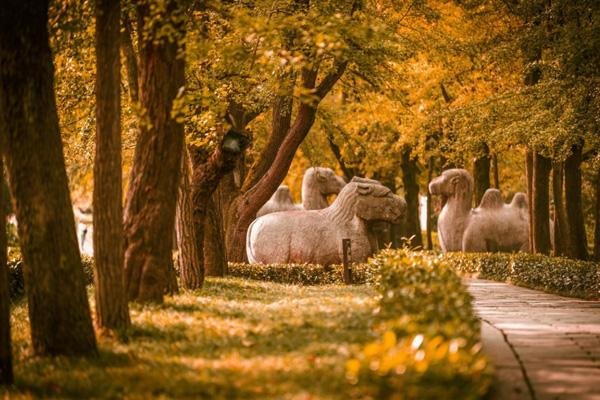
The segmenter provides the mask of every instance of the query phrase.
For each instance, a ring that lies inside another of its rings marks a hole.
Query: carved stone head
[[[323,167],[310,167],[305,174],[305,179],[312,178],[318,187],[321,194],[325,196],[333,194],[338,194],[346,184],[345,180],[340,176],[337,175],[332,169]]]
[[[472,193],[473,187],[473,179],[467,170],[463,169],[450,169],[443,172],[441,176],[434,178],[429,185],[429,192],[434,195],[442,195],[448,197],[461,193]]]
[[[367,221],[385,221],[393,223],[400,223],[406,211],[406,202],[400,197],[392,193],[390,189],[380,184],[372,183],[360,183],[356,182],[351,184],[355,186],[355,190],[357,195],[356,210],[356,215],[361,218]]]

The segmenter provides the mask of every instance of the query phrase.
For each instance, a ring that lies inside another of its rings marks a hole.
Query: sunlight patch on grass
[[[96,359],[43,358],[33,357],[29,337],[26,306],[23,301],[14,307],[12,317],[17,383],[10,393],[11,398],[35,398],[39,397],[78,398],[86,397],[143,399],[151,396],[168,398],[345,398],[358,396],[356,387],[349,386],[344,376],[344,366],[351,353],[374,338],[371,332],[372,311],[376,303],[374,290],[366,286],[300,286],[227,278],[208,279],[203,290],[187,292],[167,298],[164,305],[156,306],[131,305],[132,325],[127,344],[106,338],[100,340],[101,355]]]

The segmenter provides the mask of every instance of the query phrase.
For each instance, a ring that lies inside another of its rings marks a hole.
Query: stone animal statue
[[[474,252],[519,251],[529,251],[529,244],[528,240],[529,230],[527,203],[524,193],[517,193],[510,204],[505,204],[498,189],[488,189],[482,198],[480,205],[476,209],[471,209],[471,205],[473,190],[473,180],[470,174],[464,169],[450,169],[443,172],[442,175],[432,180],[429,185],[430,194],[446,196],[447,201],[438,218],[438,238],[443,252],[456,251]]]
[[[285,185],[281,185],[271,197],[267,203],[257,212],[257,217],[259,217],[266,214],[283,211],[290,211],[301,210],[302,207],[294,204],[289,188]]]
[[[406,209],[406,203],[402,198],[392,193],[390,189],[377,183],[369,183],[351,182],[344,187],[331,206],[320,210],[311,210],[279,212],[265,215],[253,221],[247,232],[247,244],[246,249],[249,263],[313,263],[325,266],[342,262],[342,239],[347,238],[351,239],[353,263],[365,261],[372,253],[366,222],[373,220],[400,221]]]
[[[312,167],[307,169],[304,175],[302,185],[302,207],[306,210],[316,210],[328,207],[327,196],[333,194],[338,194],[346,184],[343,178],[335,174],[332,169],[323,167]]]

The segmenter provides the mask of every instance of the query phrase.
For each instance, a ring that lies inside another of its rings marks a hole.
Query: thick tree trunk
[[[191,159],[193,168],[192,175],[192,182],[193,220],[197,243],[199,244],[199,257],[203,266],[206,267],[204,262],[205,258],[204,252],[206,217],[211,197],[217,188],[222,178],[229,173],[233,171],[237,164],[239,158],[249,143],[248,139],[241,133],[230,131],[225,137],[219,147],[206,160],[201,151],[192,151]],[[238,144],[235,149],[225,147],[228,136],[232,139],[237,140]]]
[[[130,100],[135,103],[138,101],[139,95],[138,72],[138,62],[132,39],[132,27],[130,19],[126,12],[123,17],[120,47],[121,45],[121,50],[125,59],[125,63]]]
[[[307,104],[303,103],[298,106],[296,117],[279,148],[273,161],[269,168],[259,181],[234,200],[227,217],[229,228],[226,233],[226,243],[227,253],[230,261],[242,261],[246,260],[245,253],[246,230],[255,217],[256,213],[268,200],[285,177],[292,162],[296,151],[314,124],[318,104],[332,88],[345,71],[347,63],[338,64],[328,75],[326,75],[319,85],[315,87],[317,70],[304,70],[302,79],[304,88],[309,89],[314,89],[316,103]]]
[[[600,261],[600,171],[596,175],[594,185],[595,183],[595,220],[594,243],[594,253],[593,253],[595,261]]]
[[[582,205],[581,176],[582,150],[583,144],[579,143],[571,147],[571,153],[565,162],[564,169],[565,174],[564,178],[565,184],[565,200],[569,231],[571,256],[575,258],[585,260],[588,258],[587,241]]]
[[[130,324],[127,300],[124,290],[124,277],[123,273],[124,249],[122,186],[120,108],[120,62],[118,45],[120,33],[120,2],[116,0],[96,0],[96,144],[95,151],[93,200],[94,220],[93,240],[94,244],[95,272],[96,325],[102,329],[124,329]]]
[[[191,161],[187,149],[184,149],[184,153],[182,159],[182,174],[179,187],[177,205],[176,230],[179,266],[180,278],[182,286],[186,289],[197,289],[202,287],[204,279],[204,270],[199,252],[200,243],[196,236],[193,217],[194,208],[192,200],[191,183]]]
[[[3,195],[0,199],[0,294],[0,385],[12,384],[14,379],[13,372],[10,328],[10,304],[9,287],[7,265],[7,251],[6,212],[5,199]],[[4,183],[4,168],[1,153],[0,151],[0,175],[2,179]]]
[[[477,158],[475,158],[473,166],[474,188],[474,198],[475,206],[478,206],[485,192],[490,186],[490,159],[489,148],[486,143],[482,143],[481,146],[480,153]]]
[[[554,205],[554,216],[553,221],[554,225],[553,229],[554,247],[554,254],[558,256],[564,256],[569,254],[569,239],[567,218],[563,198],[563,163],[555,162],[552,166],[552,186]]]
[[[183,126],[172,117],[173,102],[184,83],[184,59],[177,58],[178,42],[168,42],[166,38],[151,39],[155,32],[147,32],[151,37],[140,35],[140,104],[146,116],[140,122],[140,131],[135,153],[125,209],[126,252],[125,257],[126,289],[130,300],[142,302],[162,302],[169,280],[169,270],[172,266],[172,243],[171,236],[175,225],[176,192],[178,187],[184,138]],[[160,26],[144,27],[144,21],[148,18],[150,10],[148,3],[141,3],[138,7],[139,32],[150,29],[160,29]],[[167,15],[173,15],[178,5],[176,1],[170,0],[166,4]],[[183,25],[174,27],[177,32],[183,32]]]
[[[21,0],[5,3],[0,18],[0,142],[6,161],[13,202],[18,222],[18,230],[23,260],[32,342],[35,353],[39,355],[94,355],[97,349],[78,246],[59,129],[53,85],[54,72],[47,28],[48,1]]]
[[[530,216],[533,222],[533,253],[546,254],[550,253],[551,247],[549,223],[549,176],[551,169],[551,160],[537,153],[535,153],[533,163],[533,212]]]
[[[204,254],[204,264],[207,276],[224,276],[227,271],[227,262],[224,243],[224,234],[221,214],[219,208],[215,203],[215,198],[219,198],[215,194],[209,199],[205,223]]]
[[[417,161],[411,158],[411,149],[407,147],[402,151],[400,164],[402,172],[402,178],[407,206],[405,221],[406,230],[405,228],[406,239],[411,238],[411,247],[417,246],[422,247],[423,244],[419,218],[419,186],[417,182]]]

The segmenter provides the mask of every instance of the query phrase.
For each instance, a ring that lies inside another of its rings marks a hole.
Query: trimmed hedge
[[[15,301],[22,297],[25,293],[25,287],[23,271],[23,264],[20,253],[16,252],[9,252],[8,271],[9,293],[11,300]],[[82,255],[81,257],[84,271],[86,278],[86,282],[88,285],[93,283],[93,277],[94,261],[93,257]]]
[[[566,296],[588,299],[600,299],[600,263],[592,262],[524,253],[448,253],[442,256],[455,270],[467,275],[474,275],[480,278],[512,283],[521,286]]]
[[[349,382],[370,388],[372,398],[433,399],[476,399],[485,396],[489,390],[492,380],[491,368],[487,359],[482,353],[479,338],[480,326],[472,307],[471,298],[458,275],[442,258],[425,253],[402,250],[386,250],[371,260],[371,264],[377,270],[376,283],[379,299],[375,329],[380,338],[366,345],[346,366]]]
[[[288,284],[311,285],[343,284],[343,265],[334,265],[329,267],[313,264],[262,264],[228,263],[228,276],[257,280]],[[352,271],[352,282],[356,284],[363,284],[373,280],[374,276],[374,269],[368,264],[354,264],[351,269]]]

